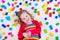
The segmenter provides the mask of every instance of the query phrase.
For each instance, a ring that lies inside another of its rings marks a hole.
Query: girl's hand
[[[30,38],[31,36],[31,32],[29,30],[28,34]]]
[[[31,32],[24,32],[23,35],[25,38],[30,38],[31,36]]]
[[[23,35],[25,38],[28,38],[28,33],[24,32]]]

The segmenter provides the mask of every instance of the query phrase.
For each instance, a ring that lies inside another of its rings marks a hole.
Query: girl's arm
[[[34,21],[35,26],[36,24],[36,29],[31,31],[32,34],[36,34],[41,33],[41,29],[40,25],[38,21]]]
[[[24,29],[23,31],[25,25],[23,24],[21,24],[18,34],[18,40],[23,40],[23,33]]]

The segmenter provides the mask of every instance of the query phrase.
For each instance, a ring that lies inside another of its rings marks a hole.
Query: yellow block
[[[10,15],[13,17],[16,15],[12,14]]]
[[[45,7],[47,7],[49,5],[45,3],[45,4],[42,5]]]
[[[1,26],[0,28],[0,32],[2,30]]]
[[[50,40],[50,38],[48,37],[46,37],[46,40]]]
[[[8,9],[9,14],[10,13],[15,10],[15,7],[12,7]]]
[[[12,11],[11,12],[12,8],[9,8],[8,11],[9,13],[13,12]]]
[[[2,35],[5,35],[7,33],[3,32],[2,31]]]
[[[46,8],[42,8],[43,11],[46,11]]]
[[[23,6],[28,6],[28,4],[23,4]]]
[[[3,17],[5,15],[3,11],[2,14]]]
[[[48,34],[52,37],[55,35],[53,34],[55,33],[51,32]]]

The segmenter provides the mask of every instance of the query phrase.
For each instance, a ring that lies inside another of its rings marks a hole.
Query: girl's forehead
[[[24,14],[28,14],[25,12],[21,13]]]
[[[22,16],[29,14],[26,12],[24,12],[20,15],[24,15]]]
[[[20,17],[24,16],[23,17],[27,15],[29,15],[25,12],[24,12],[20,15]]]

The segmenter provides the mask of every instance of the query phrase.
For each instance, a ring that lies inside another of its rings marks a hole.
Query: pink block
[[[60,2],[57,3],[60,4]]]

